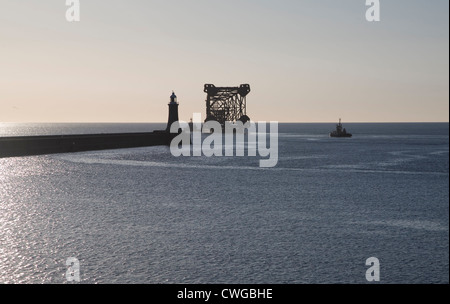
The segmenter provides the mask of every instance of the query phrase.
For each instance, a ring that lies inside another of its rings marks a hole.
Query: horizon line
[[[86,121],[82,122],[78,121],[23,121],[19,122],[6,121],[0,122],[0,124],[25,124],[29,123],[36,124],[42,123],[43,124],[111,124],[109,123],[116,124],[165,124],[168,122],[160,122],[138,121],[131,122],[111,121]],[[371,124],[375,124],[390,123],[394,124],[423,123],[431,124],[432,123],[450,123],[450,121],[384,121],[349,121],[344,123],[347,124],[364,123]],[[260,120],[267,122],[277,122],[280,124],[321,124],[336,123],[335,121],[329,122],[299,122],[301,121],[294,122],[290,122],[271,120]],[[253,122],[258,122],[257,120]]]

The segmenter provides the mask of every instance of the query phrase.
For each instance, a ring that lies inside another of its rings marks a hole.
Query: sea
[[[345,123],[346,129],[353,134],[353,138],[330,138],[328,134],[336,127],[333,123],[301,124],[278,124],[278,164],[272,168],[261,168],[258,161],[264,157],[174,156],[166,146],[7,158],[0,159],[0,283],[74,283],[75,270],[81,283],[94,284],[387,284],[449,284],[449,123]],[[25,124],[1,123],[0,136],[142,132],[166,128],[163,124]],[[369,258],[377,258],[379,281],[368,281],[375,264],[366,263]]]

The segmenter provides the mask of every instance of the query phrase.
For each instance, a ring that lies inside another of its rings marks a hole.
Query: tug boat
[[[336,126],[336,130],[331,132],[329,135],[331,136],[329,137],[352,137],[352,135],[351,133],[347,133],[346,129],[342,127],[341,119],[339,119],[339,123]]]

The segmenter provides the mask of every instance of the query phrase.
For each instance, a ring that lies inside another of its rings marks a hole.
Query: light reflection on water
[[[80,260],[82,283],[365,283],[365,259],[375,255],[383,264],[383,279],[385,283],[448,283],[448,136],[417,140],[417,145],[411,145],[411,140],[386,142],[382,139],[376,142],[360,139],[338,142],[327,139],[311,143],[300,137],[281,137],[279,166],[273,170],[257,168],[258,161],[250,158],[172,158],[166,147],[156,147],[30,157],[0,159],[0,283],[65,283],[66,259],[73,256]]]

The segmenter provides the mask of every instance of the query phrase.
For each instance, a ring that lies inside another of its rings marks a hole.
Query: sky
[[[449,0],[381,0],[380,22],[368,22],[365,17],[367,8],[365,0],[155,0],[81,0],[80,22],[66,21],[66,0],[0,0],[0,122],[167,122],[169,96],[174,90],[178,97],[180,119],[187,121],[196,113],[206,113],[204,84],[209,83],[219,86],[237,86],[248,82],[252,91],[247,97],[247,114],[254,121],[305,122],[334,122],[341,118],[346,122],[449,122]]]

